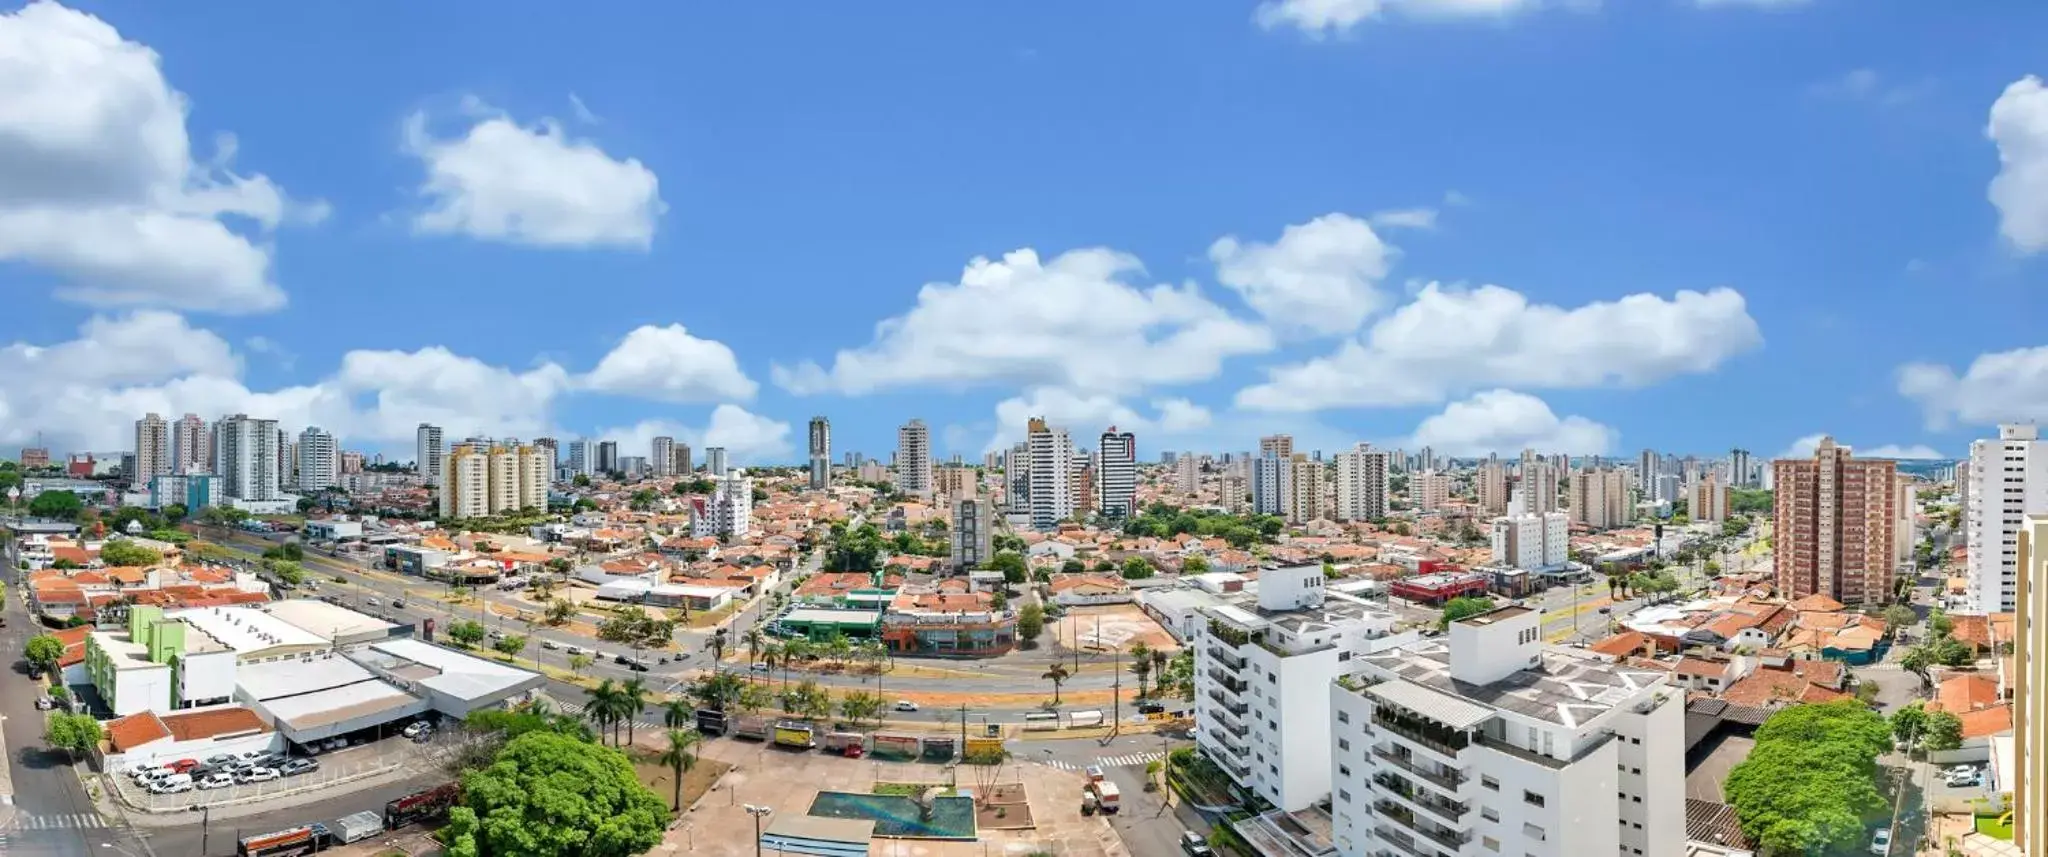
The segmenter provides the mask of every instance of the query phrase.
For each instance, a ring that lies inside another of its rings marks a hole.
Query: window
[[[1352,799],[1350,793],[1346,790],[1340,790],[1337,793],[1340,800],[1349,803]]]
[[[1351,770],[1346,765],[1339,765],[1338,769],[1340,776],[1351,776]]]
[[[1337,722],[1349,724],[1350,720],[1348,712],[1343,711],[1339,711],[1336,715]]]
[[[1483,847],[1490,851],[1499,852],[1499,844],[1497,840],[1491,837],[1482,837],[1481,840]]]
[[[1338,738],[1338,746],[1340,750],[1348,751],[1350,748],[1348,739],[1344,738]]]
[[[1525,790],[1524,797],[1525,802],[1536,807],[1544,807],[1546,803],[1545,797],[1532,791]]]
[[[1495,822],[1499,821],[1498,813],[1490,807],[1481,806],[1481,815],[1485,820]]]
[[[1499,791],[1499,784],[1497,780],[1491,776],[1482,774],[1481,777],[1481,784],[1484,788],[1495,791]]]
[[[1546,831],[1539,826],[1525,823],[1523,830],[1525,836],[1538,841],[1545,841],[1547,836]]]

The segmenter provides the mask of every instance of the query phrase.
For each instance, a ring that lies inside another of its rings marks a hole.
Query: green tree
[[[1155,570],[1151,563],[1143,557],[1133,555],[1124,562],[1121,572],[1123,578],[1129,580],[1140,580],[1149,578],[1154,575]]]
[[[1962,741],[1962,723],[1957,715],[1946,711],[1934,711],[1926,714],[1923,730],[1923,745],[1929,752],[1938,752],[1958,749]]]
[[[517,657],[528,645],[528,638],[524,635],[507,635],[494,643],[492,647],[509,661]]]
[[[189,515],[189,509],[183,504],[172,503],[164,506],[161,512],[162,517],[169,523],[174,524],[181,522]]]
[[[1191,575],[1205,573],[1210,570],[1210,564],[1205,557],[1198,555],[1186,557],[1182,564],[1181,573]]]
[[[1892,729],[1883,718],[1854,700],[1794,706],[1777,711],[1758,729],[1751,754],[1729,774],[1724,790],[1729,803],[1734,807],[1744,830],[1772,854],[1831,853],[1856,846],[1864,834],[1863,819],[1888,805],[1878,790],[1877,756],[1890,748]]]
[[[1928,715],[1921,702],[1915,701],[1894,712],[1890,721],[1893,737],[1898,741],[1911,746],[1925,730]]]
[[[624,721],[627,731],[627,745],[633,743],[635,726],[651,692],[644,679],[636,677],[623,681],[619,687],[617,704],[619,709],[616,713],[619,720]]]
[[[544,622],[551,626],[559,626],[566,623],[575,612],[575,607],[573,603],[564,598],[555,598],[548,602],[544,615]]]
[[[569,656],[567,664],[572,674],[580,676],[582,672],[590,667],[595,662],[589,655],[578,654]]]
[[[103,545],[100,552],[100,561],[109,566],[152,566],[162,561],[162,556],[159,552],[139,545],[129,539],[109,539]]]
[[[850,723],[857,727],[861,722],[868,720],[879,720],[884,704],[879,694],[863,690],[857,690],[844,694],[839,701],[840,715]]]
[[[1078,558],[1068,558],[1062,562],[1060,569],[1062,573],[1081,573],[1087,570],[1086,564]]]
[[[29,639],[25,645],[24,656],[29,663],[47,671],[53,671],[65,652],[65,646],[55,635],[41,634]]]
[[[1035,647],[1037,639],[1043,631],[1045,619],[1044,608],[1034,601],[1023,606],[1018,611],[1015,628],[1017,639],[1027,647]]]
[[[988,569],[1002,572],[1005,582],[1010,585],[1021,585],[1028,579],[1028,567],[1022,554],[1012,551],[998,551],[988,562]]]
[[[1450,623],[1494,609],[1494,604],[1490,598],[1479,596],[1463,596],[1450,599],[1445,603],[1439,622],[1439,628],[1447,628]]]
[[[467,648],[474,647],[483,641],[487,635],[485,627],[479,622],[475,620],[463,620],[451,624],[448,628],[446,633],[449,638]]]
[[[832,523],[829,544],[825,561],[825,569],[836,571],[871,572],[877,569],[881,561],[884,540],[879,531],[873,524],[864,523],[857,527],[848,528],[844,521]]]
[[[545,731],[535,731],[509,741],[489,766],[461,777],[462,800],[450,813],[450,822],[441,835],[451,857],[485,857],[489,855],[561,855],[565,857],[628,857],[646,852],[659,843],[670,813],[661,808],[658,796],[640,782],[624,753]]]
[[[1070,671],[1063,665],[1055,662],[1041,677],[1052,682],[1055,690],[1054,705],[1058,705],[1060,701],[1061,689],[1063,684],[1071,675]]]
[[[661,703],[663,714],[663,725],[669,729],[689,728],[694,722],[694,708],[690,699],[672,699]]]
[[[1154,668],[1152,649],[1142,641],[1137,641],[1131,647],[1129,654],[1131,659],[1129,669],[1138,682],[1138,698],[1143,699],[1147,694],[1148,683]]]
[[[1903,629],[1912,625],[1918,620],[1917,614],[1908,606],[1900,604],[1893,604],[1886,607],[1883,612],[1882,617],[1887,624],[1887,632],[1895,636]]]
[[[67,490],[46,490],[37,494],[28,507],[29,514],[36,517],[69,520],[76,518],[84,510],[84,504],[77,494]]]
[[[592,486],[592,481],[588,475],[578,473],[572,479],[572,486],[580,488],[586,488]]]
[[[44,739],[49,746],[66,751],[74,760],[89,753],[103,738],[103,730],[99,722],[90,715],[58,712],[50,715],[46,721]]]
[[[703,736],[694,730],[671,728],[664,733],[666,744],[662,753],[657,757],[657,761],[670,769],[673,786],[672,811],[680,814],[680,800],[685,774],[694,768],[697,762],[696,747],[703,741]]]
[[[305,579],[305,573],[300,563],[289,560],[273,559],[264,561],[265,567],[282,582],[292,586],[300,585]]]
[[[1930,637],[1936,638],[1947,637],[1952,634],[1954,626],[1953,620],[1948,617],[1944,611],[1938,608],[1931,610],[1927,621]]]

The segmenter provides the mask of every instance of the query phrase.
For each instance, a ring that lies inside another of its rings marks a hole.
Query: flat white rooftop
[[[269,614],[291,625],[331,642],[338,637],[350,637],[374,633],[387,633],[397,625],[354,610],[314,599],[291,599],[268,604],[265,608]]]
[[[183,621],[242,655],[274,648],[296,646],[319,647],[330,643],[327,638],[301,628],[260,609],[249,607],[230,606],[193,608],[166,614],[171,618]]]
[[[388,671],[399,678],[459,699],[474,700],[539,684],[544,680],[540,674],[471,656],[442,647],[410,639],[394,639],[374,643],[351,656]]]
[[[298,658],[240,665],[237,671],[237,683],[243,691],[256,700],[267,701],[379,681],[373,672],[345,658],[322,653],[308,658]]]

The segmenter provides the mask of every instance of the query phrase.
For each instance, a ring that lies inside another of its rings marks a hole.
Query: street
[[[1045,764],[1070,770],[1082,770],[1091,765],[1101,765],[1107,778],[1116,783],[1123,796],[1123,809],[1109,820],[1132,855],[1168,855],[1180,853],[1179,836],[1187,830],[1207,834],[1212,822],[1177,800],[1169,811],[1163,805],[1170,792],[1163,788],[1157,791],[1145,791],[1146,763],[1164,758],[1171,749],[1191,745],[1189,741],[1171,740],[1155,734],[1121,736],[1105,744],[1100,739],[1014,740],[1007,744],[1018,763]],[[1071,796],[1078,803],[1080,794]]]

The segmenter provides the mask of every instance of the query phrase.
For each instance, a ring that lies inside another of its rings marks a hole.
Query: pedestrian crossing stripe
[[[16,818],[10,829],[25,831],[65,829],[100,829],[110,827],[105,818],[95,813],[71,813],[69,814],[37,815],[23,815]]]
[[[1092,764],[1107,767],[1130,767],[1141,766],[1163,758],[1162,753],[1151,752],[1102,757],[1096,758]],[[1040,760],[1040,763],[1060,770],[1078,772],[1085,770],[1083,765],[1055,759]]]

